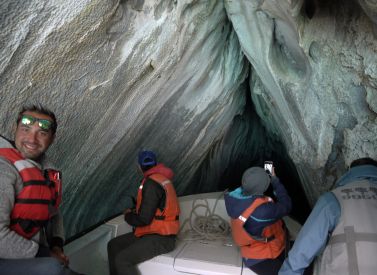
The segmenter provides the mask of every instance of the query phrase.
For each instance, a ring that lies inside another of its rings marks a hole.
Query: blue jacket
[[[321,253],[327,244],[328,237],[336,227],[341,213],[341,208],[336,198],[331,192],[327,192],[319,198],[307,220],[300,231],[287,259],[285,261],[279,272],[279,275],[284,275],[303,274],[306,267],[308,267],[315,257]],[[367,179],[372,183],[377,184],[377,167],[370,165],[361,165],[352,168],[339,179],[336,184],[336,187],[343,186],[360,179]]]
[[[285,188],[277,177],[272,177],[271,185],[272,185],[277,201],[263,204],[257,207],[245,224],[245,228],[248,233],[252,235],[261,235],[265,226],[272,224],[290,212],[292,205],[291,200]],[[242,191],[242,187],[240,187],[225,195],[225,204],[228,215],[232,218],[238,218],[243,212],[247,208],[251,205],[256,198],[260,197],[260,195],[243,196]],[[243,258],[245,265],[249,267],[261,261],[260,259],[247,259]]]

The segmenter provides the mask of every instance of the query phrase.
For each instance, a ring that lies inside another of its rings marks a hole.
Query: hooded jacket
[[[257,207],[246,221],[244,227],[247,233],[253,236],[262,236],[265,228],[275,223],[290,212],[292,203],[290,198],[286,190],[277,177],[272,177],[271,185],[273,187],[276,198],[276,202],[267,202],[262,204]],[[241,187],[225,195],[225,204],[228,215],[233,219],[237,219],[248,207],[253,204],[255,200],[262,198],[264,196],[256,195],[245,196],[242,192],[242,187]],[[243,257],[245,265],[249,267],[266,259],[267,258],[251,258]]]

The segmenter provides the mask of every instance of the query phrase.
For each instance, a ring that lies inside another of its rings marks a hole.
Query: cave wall
[[[73,234],[113,214],[121,212],[131,201],[130,197],[136,194],[140,177],[136,164],[137,152],[144,147],[158,152],[158,159],[174,169],[176,190],[180,195],[191,192],[190,183],[213,145],[220,141],[232,123],[233,118],[244,111],[249,65],[242,52],[236,35],[228,19],[222,1],[74,1],[62,4],[58,1],[2,2],[1,30],[6,30],[2,38],[0,80],[2,84],[0,108],[2,134],[9,137],[20,105],[26,103],[41,102],[56,112],[59,124],[56,141],[49,152],[52,158],[63,171],[64,184],[63,211],[68,236]],[[206,185],[206,190],[217,190],[216,183]]]
[[[242,1],[225,1],[227,13],[238,35],[243,51],[252,65],[250,81],[251,94],[258,113],[266,126],[272,132],[281,137],[300,175],[307,196],[312,205],[320,194],[333,186],[336,180],[345,170],[353,159],[368,156],[376,159],[377,154],[376,123],[377,100],[377,43],[375,29],[375,14],[377,6],[368,1],[368,8],[364,5],[367,1],[323,1],[275,1],[271,0],[259,1],[240,0]]]
[[[136,168],[136,154],[142,147],[156,150],[159,160],[174,168],[176,189],[179,194],[213,191],[237,185],[242,171],[250,165],[260,165],[264,158],[274,156],[282,161],[292,159],[306,194],[312,204],[323,191],[329,189],[352,159],[361,156],[377,157],[376,135],[377,87],[375,13],[370,1],[364,3],[333,1],[256,1],[132,0],[128,1],[106,0],[28,1],[7,1],[0,2],[0,117],[1,135],[12,137],[17,111],[24,103],[42,103],[56,112],[59,125],[56,140],[48,154],[63,172],[64,185],[63,210],[68,237],[132,204],[130,196],[135,195],[140,177]]]

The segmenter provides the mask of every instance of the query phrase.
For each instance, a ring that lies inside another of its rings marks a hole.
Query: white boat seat
[[[226,238],[218,238],[214,240],[214,235],[209,234],[210,240],[199,240],[195,234],[191,235],[190,231],[186,231],[189,227],[187,222],[182,228],[183,233],[179,235],[175,248],[172,252],[155,257],[138,265],[140,274],[147,275],[157,274],[172,275],[194,274],[199,275],[256,275],[248,267],[244,269],[239,249],[234,245],[230,235]],[[124,220],[123,215],[120,215],[65,246],[65,252],[70,258],[70,267],[74,270],[83,273],[93,275],[108,275],[107,250],[107,244],[112,238],[126,233],[131,232],[132,228]],[[215,208],[216,214],[228,220],[223,199],[216,204],[216,200],[223,193],[217,192],[215,193],[192,195],[184,197],[180,197],[180,202],[182,222],[191,214],[193,208],[193,201],[197,201],[210,209]],[[301,225],[291,219],[287,218],[286,223],[293,238],[297,235]],[[200,215],[205,215],[207,211],[205,207],[203,209],[195,208]]]
[[[204,241],[198,240],[196,241],[185,242],[187,243],[178,254],[175,259],[174,265],[174,269],[181,272],[185,272],[195,274],[217,275],[224,274],[242,274],[242,262],[238,248],[234,246],[232,242],[220,240],[212,241]]]

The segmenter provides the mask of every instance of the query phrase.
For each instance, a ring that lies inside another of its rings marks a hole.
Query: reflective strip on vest
[[[247,219],[248,218],[246,218],[241,215],[237,218],[239,219],[245,223]]]
[[[160,183],[163,187],[164,186],[167,184],[171,183],[171,181],[167,180],[164,181]]]
[[[20,171],[27,168],[34,168],[34,165],[28,161],[24,160],[19,160],[15,162],[14,161],[14,166],[16,167],[18,171]]]
[[[329,244],[344,243],[349,243],[351,239],[355,240],[355,242],[361,241],[368,242],[377,242],[377,234],[375,233],[357,233],[355,232],[353,226],[348,226],[350,227],[345,227],[345,233],[337,235],[332,236],[329,241]],[[350,238],[349,236],[351,231],[353,236],[354,234],[354,238]]]
[[[356,233],[353,226],[345,226],[344,229],[344,233],[342,234],[335,235],[330,238],[329,243],[331,245],[339,243],[345,243],[347,248],[348,262],[348,269],[350,275],[358,275],[359,271],[357,257],[356,242],[377,242],[377,233]]]

